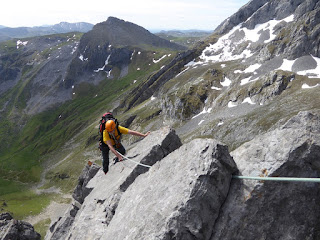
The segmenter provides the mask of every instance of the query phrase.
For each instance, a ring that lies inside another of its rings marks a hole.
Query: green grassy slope
[[[129,74],[121,79],[106,79],[97,86],[84,83],[77,87],[73,99],[56,108],[31,116],[17,114],[24,107],[15,108],[15,106],[23,104],[24,99],[20,97],[24,91],[25,84],[20,83],[14,88],[6,93],[2,99],[2,105],[9,100],[4,116],[0,116],[0,141],[5,142],[0,149],[0,212],[9,211],[18,219],[22,219],[27,216],[37,214],[48,205],[53,195],[48,193],[36,194],[29,189],[39,183],[45,170],[46,172],[41,189],[53,187],[60,189],[64,193],[69,193],[73,190],[87,158],[82,154],[86,150],[97,151],[97,143],[98,139],[96,126],[99,118],[102,113],[114,108],[120,101],[119,99],[125,98],[128,91],[148,77],[153,72],[158,70],[177,54],[164,49],[153,49],[149,47],[148,51],[144,51],[139,58],[133,60],[129,68]],[[31,205],[27,208],[20,207],[23,201],[43,202],[39,205]],[[160,59],[164,54],[171,54],[158,63],[153,63],[152,59]],[[123,117],[119,116],[120,121],[126,121]],[[66,147],[70,142],[75,143]]]

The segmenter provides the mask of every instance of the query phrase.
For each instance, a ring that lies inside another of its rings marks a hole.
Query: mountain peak
[[[157,47],[162,47],[174,49],[179,50],[183,50],[186,48],[179,45],[168,41],[157,36],[151,33],[147,30],[140,26],[133,23],[122,20],[115,17],[109,17],[106,21],[99,23],[94,26],[92,31],[88,32],[86,35],[91,38],[93,35],[96,41],[107,41],[110,45],[121,46],[136,46],[151,45]],[[101,43],[96,42],[95,45],[99,45]]]

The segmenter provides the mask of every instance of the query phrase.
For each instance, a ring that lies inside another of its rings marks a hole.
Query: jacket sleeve
[[[121,134],[128,134],[129,129],[121,126],[118,127]]]

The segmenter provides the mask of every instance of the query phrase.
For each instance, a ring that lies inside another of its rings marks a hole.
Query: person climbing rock
[[[150,133],[150,131],[144,134],[139,132],[128,129],[119,125],[116,119],[110,119],[105,122],[105,126],[103,131],[102,132],[102,142],[100,145],[100,149],[102,153],[103,163],[103,170],[105,174],[108,172],[109,168],[109,149],[116,156],[115,161],[116,162],[124,160],[122,156],[126,153],[126,149],[124,147],[121,142],[121,135],[124,134],[128,134],[137,136],[144,137],[148,136]],[[123,154],[121,156],[119,153]]]

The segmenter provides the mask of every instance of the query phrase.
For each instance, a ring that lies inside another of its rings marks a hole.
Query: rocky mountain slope
[[[0,44],[0,172],[0,194],[3,205],[1,212],[6,210],[14,213],[14,217],[21,219],[27,215],[32,215],[41,211],[43,204],[35,206],[31,204],[31,209],[19,209],[17,201],[25,202],[26,194],[32,202],[43,201],[45,206],[50,201],[51,194],[68,193],[74,186],[83,166],[83,160],[82,151],[77,153],[73,149],[75,145],[73,139],[80,137],[77,144],[95,148],[96,140],[96,131],[93,124],[104,110],[118,106],[120,101],[128,91],[172,60],[183,47],[160,38],[134,24],[110,17],[106,22],[99,25],[87,34],[77,33],[58,34],[7,41]],[[131,29],[131,45],[124,46],[121,41],[128,38],[127,29]],[[72,167],[65,168],[61,166],[69,161],[73,162]],[[61,167],[68,172],[58,173]],[[114,39],[109,39],[107,34],[111,34]],[[55,150],[63,154],[57,156]],[[69,201],[63,197],[62,201]]]
[[[65,85],[68,89],[75,84],[83,81],[92,82],[94,83],[107,77],[108,79],[125,77],[129,72],[129,66],[133,59],[137,54],[140,55],[143,49],[152,50],[158,49],[182,50],[186,49],[185,47],[168,41],[150,33],[149,31],[135,24],[118,19],[114,17],[109,17],[107,21],[95,25],[93,29],[84,35],[81,39],[77,53],[77,57],[73,59],[73,60],[69,67],[68,73],[65,79]],[[141,71],[142,66],[140,66]]]
[[[125,21],[110,17],[107,21],[96,25],[93,30],[83,35],[78,33],[61,35],[55,35],[43,37],[39,37],[2,43],[0,51],[0,85],[1,87],[0,94],[4,93],[23,82],[21,89],[25,106],[21,110],[28,115],[42,112],[55,105],[60,104],[72,99],[77,90],[81,91],[80,83],[86,83],[94,85],[98,85],[102,80],[122,78],[134,71],[147,69],[150,64],[144,67],[145,61],[156,61],[155,56],[159,49],[167,49],[171,54],[175,51],[185,49],[184,47],[160,38],[156,36],[139,26]],[[126,41],[127,45],[123,45]],[[135,69],[134,65],[138,65]]]
[[[92,24],[87,23],[83,22],[75,23],[61,22],[61,23],[50,26],[42,27],[19,27],[15,28],[3,27],[0,28],[0,42],[5,41],[16,38],[24,38],[38,36],[39,36],[62,33],[75,32],[87,32],[91,30],[93,26]]]
[[[164,239],[189,239],[218,239],[225,235],[229,239],[255,239],[260,237],[264,239],[279,233],[284,239],[316,239],[320,236],[317,227],[317,213],[309,209],[317,209],[318,193],[316,184],[291,184],[255,182],[230,180],[232,174],[275,176],[319,177],[319,137],[318,133],[320,104],[319,99],[320,76],[319,61],[319,2],[314,0],[266,1],[252,0],[220,25],[212,35],[191,49],[177,53],[175,47],[169,52],[135,44],[124,49],[125,41],[118,45],[113,42],[112,34],[92,31],[83,36],[67,70],[63,72],[59,86],[69,92],[72,100],[59,108],[37,115],[28,123],[21,122],[22,138],[14,147],[20,150],[7,153],[1,169],[6,169],[13,156],[20,161],[30,154],[39,154],[36,159],[33,155],[26,160],[41,159],[43,166],[48,169],[41,191],[55,189],[65,193],[73,186],[80,169],[90,160],[97,163],[94,168],[95,176],[74,199],[78,201],[62,219],[52,226],[48,238],[62,235],[71,237],[83,235],[83,221],[100,227],[91,229],[98,235],[115,233],[119,222],[123,222],[125,212],[130,217],[128,221],[131,231],[126,228],[120,233],[138,239],[142,236],[157,236]],[[146,173],[141,174],[139,166],[126,162],[111,167],[110,175],[104,176],[99,169],[101,157],[96,148],[97,125],[100,114],[111,109],[122,124],[134,130],[143,131],[151,130],[155,134],[134,150],[137,138],[124,136],[123,142],[130,150],[127,155],[147,163],[148,150],[158,143],[157,130],[169,125],[173,129],[183,145],[156,164]],[[13,101],[9,101],[11,94],[3,98],[1,107],[8,117],[2,126],[7,145],[13,144],[6,128],[17,111],[26,109],[19,100],[31,97],[23,91],[25,84],[14,90],[21,94]],[[143,216],[149,212],[154,225],[142,230],[130,214]],[[151,198],[155,193],[165,197],[161,201],[163,209],[155,209],[147,204],[138,205],[134,204]],[[170,186],[183,192],[169,204],[165,200],[170,192]],[[226,175],[217,177],[215,170],[220,163],[228,169]],[[307,212],[310,216],[304,228],[300,216]],[[126,29],[122,25],[137,27],[120,20],[115,19],[120,29]],[[171,163],[175,163],[188,173],[179,177],[178,170]],[[219,198],[207,190],[219,188]],[[202,203],[202,198],[212,200],[213,206]],[[311,202],[302,202],[307,193],[312,197]],[[100,189],[100,182],[109,187],[107,192]],[[197,195],[197,189],[203,185],[208,187]],[[184,151],[195,155],[191,162]],[[219,145],[224,145],[223,152],[215,152]],[[292,221],[297,230],[284,224]],[[158,183],[151,187],[145,183],[149,181]],[[202,214],[203,207],[213,214]],[[200,160],[197,166],[192,165],[195,158]],[[81,180],[80,189],[89,179]],[[165,172],[171,174],[170,168],[176,170],[167,178]],[[118,180],[109,186],[110,178]],[[185,221],[190,215],[195,222]],[[188,162],[184,169],[180,161]],[[24,172],[23,176],[35,176],[27,174],[32,170]],[[108,26],[107,22],[95,27]],[[200,150],[192,152],[199,144]],[[123,61],[116,61],[121,54]],[[158,177],[165,179],[159,183]],[[153,222],[157,217],[160,223]],[[177,180],[170,183],[170,178]]]
[[[165,120],[174,124],[177,128],[178,133],[185,139],[191,139],[195,136],[213,136],[234,147],[250,139],[256,134],[267,130],[280,120],[285,120],[294,115],[300,110],[319,108],[317,89],[319,85],[320,70],[319,59],[319,21],[317,17],[319,13],[319,1],[251,1],[227,20],[216,30],[214,35],[196,48],[192,50],[193,54],[172,65],[165,73],[147,81],[133,92],[133,100],[125,100],[124,105],[130,108],[153,96],[155,100],[149,102],[149,107],[157,108],[163,113]],[[153,90],[146,92],[145,88]],[[270,16],[269,11],[275,12]]]
[[[212,139],[195,139],[179,147],[180,140],[173,130],[163,129],[154,132],[131,149],[127,154],[130,158],[124,162],[112,166],[112,170],[105,176],[102,171],[94,165],[85,168],[79,180],[79,184],[74,194],[74,201],[65,215],[52,225],[45,239],[213,239],[316,239],[320,237],[318,202],[320,197],[318,183],[273,182],[232,179],[232,174],[297,177],[320,177],[320,116],[307,112],[301,112],[279,128],[253,139],[229,154],[228,147]],[[290,138],[285,140],[282,136],[290,134]],[[152,168],[139,165],[146,164]]]

